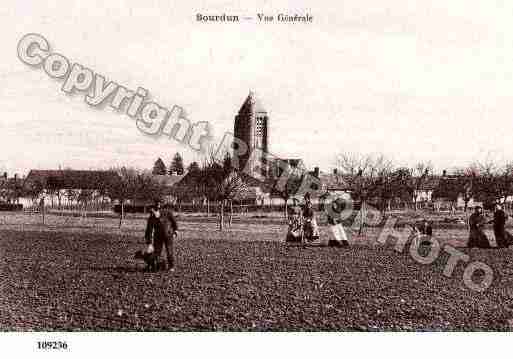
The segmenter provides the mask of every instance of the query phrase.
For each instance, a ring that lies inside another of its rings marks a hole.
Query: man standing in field
[[[178,227],[175,219],[172,213],[170,206],[166,205],[163,209],[160,200],[156,200],[155,205],[151,208],[151,212],[147,222],[145,236],[146,244],[153,244],[153,251],[145,259],[148,271],[155,271],[159,269],[159,261],[163,246],[165,246],[167,258],[167,269],[174,270],[173,239],[177,234]]]

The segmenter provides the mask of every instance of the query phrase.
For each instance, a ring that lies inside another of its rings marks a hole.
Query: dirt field
[[[282,224],[236,224],[221,234],[213,223],[187,221],[181,224],[182,231],[176,243],[176,268],[175,272],[142,273],[142,264],[133,260],[133,253],[142,247],[143,219],[127,220],[122,230],[117,229],[117,219],[49,216],[44,227],[39,216],[1,213],[0,218],[0,330],[328,330],[513,330],[513,249],[460,249],[470,255],[471,261],[479,260],[489,265],[494,271],[494,282],[484,293],[478,293],[467,288],[462,279],[463,266],[457,266],[453,276],[448,278],[442,274],[448,255],[442,255],[433,264],[423,265],[415,262],[407,251],[397,254],[390,245],[379,245],[374,240],[378,230],[368,229],[364,237],[353,237],[354,245],[349,248],[286,248],[282,242],[286,229]],[[435,230],[435,235],[443,244],[464,245],[466,237],[465,229]],[[324,227],[322,235],[329,235]]]

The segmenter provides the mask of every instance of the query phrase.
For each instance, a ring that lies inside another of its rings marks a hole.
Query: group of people
[[[170,205],[162,206],[161,200],[156,200],[154,204],[150,209],[150,215],[147,221],[145,236],[147,248],[143,251],[137,251],[135,257],[144,260],[147,271],[156,271],[162,269],[174,270],[173,239],[177,236],[178,226]],[[475,207],[474,212],[469,218],[469,236],[468,247],[487,248],[493,248],[484,230],[485,225],[492,223],[497,248],[503,248],[513,245],[513,236],[504,229],[508,217],[500,204],[496,204],[493,215],[493,219],[489,220],[484,216],[482,207]],[[286,239],[286,243],[299,243],[305,245],[319,240],[319,228],[309,193],[304,195],[304,204],[300,206],[297,199],[293,199],[294,203],[289,212],[288,229]],[[343,226],[333,218],[327,218],[336,239],[327,241],[329,246],[345,246],[349,245]],[[419,225],[413,226],[419,238],[423,238],[422,244],[429,245],[433,232],[432,226],[427,220],[423,220]],[[163,263],[159,262],[161,254],[164,247],[167,261]],[[336,201],[333,206],[337,205]]]
[[[297,243],[306,244],[318,241],[320,237],[319,228],[309,193],[304,194],[304,204],[300,207],[296,198],[293,199],[293,206],[290,208],[289,215],[288,229],[286,237],[286,243]],[[334,231],[335,238],[341,237],[343,238],[328,241],[329,246],[349,246],[343,227],[333,219],[327,219],[333,227],[341,227]]]
[[[421,222],[415,225],[412,225],[414,238],[418,239],[420,243],[420,245],[431,245],[431,241],[433,234],[433,230],[432,225],[428,220],[424,218]]]
[[[493,223],[493,230],[497,248],[505,248],[513,244],[513,236],[506,231],[505,228],[506,222],[508,217],[500,204],[496,204],[494,210],[493,219],[489,220],[484,216],[482,207],[478,206],[474,208],[474,213],[469,218],[469,236],[468,247],[473,248],[473,247],[480,248],[491,248],[490,242],[484,230],[485,224]]]

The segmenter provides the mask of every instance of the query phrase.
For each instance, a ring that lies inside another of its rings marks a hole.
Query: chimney
[[[319,167],[314,167],[314,177],[319,178],[320,170],[319,172]]]
[[[7,179],[7,175],[8,177],[7,172],[3,172],[5,173],[3,175],[4,179]]]
[[[337,175],[337,169],[335,169],[337,168],[333,169],[333,174],[336,175]]]
[[[447,173],[447,172],[444,168],[442,175],[444,177],[446,177]]]

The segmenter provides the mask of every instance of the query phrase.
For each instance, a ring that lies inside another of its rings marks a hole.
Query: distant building
[[[77,203],[77,199],[82,191],[89,191],[92,196],[105,196],[106,190],[106,183],[117,179],[118,175],[115,171],[89,170],[75,170],[68,169],[64,170],[31,170],[25,179],[22,187],[27,191],[31,188],[37,188],[41,191],[37,198],[46,197],[50,197],[53,203],[54,196],[60,201],[71,204]],[[25,205],[29,203],[36,198],[24,198]]]
[[[153,179],[160,184],[164,188],[163,192],[164,196],[164,201],[168,202],[172,202],[176,201],[175,186],[186,177],[187,173],[179,175],[153,175]]]
[[[113,171],[91,170],[75,170],[67,169],[65,170],[31,170],[25,179],[24,183],[24,187],[30,186],[36,183],[41,184],[44,189],[48,189],[53,186],[58,186],[64,189],[79,189],[96,190],[109,181],[118,176],[118,174]]]
[[[268,177],[271,179],[275,179],[279,177],[283,174],[284,168],[284,164],[288,165],[290,169],[289,169],[291,173],[301,173],[307,171],[302,160],[296,158],[294,159],[279,159],[271,160],[268,167],[269,169],[267,178]]]

